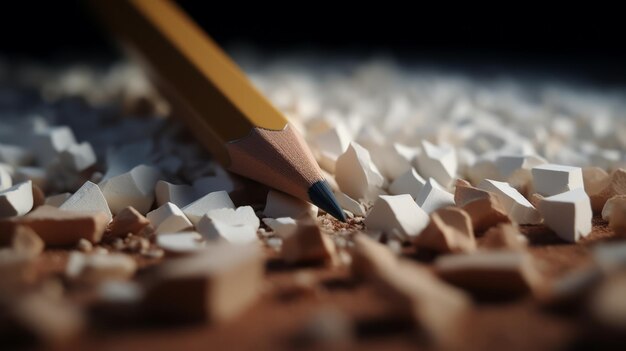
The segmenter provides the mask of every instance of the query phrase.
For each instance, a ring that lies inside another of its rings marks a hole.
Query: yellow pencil
[[[219,47],[183,10],[170,0],[94,0],[93,4],[110,29],[119,37],[129,52],[145,66],[154,82],[174,107],[175,113],[183,118],[193,134],[216,158],[226,169],[310,202],[344,222],[346,218],[306,143],[279,111],[256,90],[236,64]]]

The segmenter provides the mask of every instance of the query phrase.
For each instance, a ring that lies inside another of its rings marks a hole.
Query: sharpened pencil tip
[[[342,222],[346,222],[346,218],[344,213],[337,201],[332,191],[330,186],[326,180],[322,180],[315,183],[309,187],[308,194],[310,199],[312,203],[325,211]]]

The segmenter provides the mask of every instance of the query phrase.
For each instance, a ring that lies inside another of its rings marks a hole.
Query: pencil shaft
[[[210,135],[204,135],[218,141],[216,145],[222,144],[245,137],[255,127],[272,130],[283,130],[288,121],[254,87],[237,66],[202,29],[170,0],[106,0],[94,2],[100,13],[129,48],[150,71],[161,88],[166,90],[166,95],[174,95],[186,106],[186,110],[192,114],[191,128],[207,129],[201,125],[210,125]],[[211,150],[215,153],[222,153],[224,150]]]

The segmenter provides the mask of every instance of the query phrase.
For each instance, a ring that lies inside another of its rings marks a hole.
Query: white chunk
[[[210,211],[202,217],[197,226],[197,230],[206,240],[217,240],[222,239],[234,244],[245,244],[258,241],[257,232],[260,225],[260,221],[250,206],[244,206],[236,209],[224,208]]]
[[[508,183],[485,179],[478,186],[478,188],[493,193],[498,199],[503,206],[510,218],[514,221],[520,224],[537,224],[541,222],[541,215],[527,199],[514,188],[509,185]]]
[[[369,230],[381,230],[388,234],[398,235],[401,240],[409,240],[417,235],[427,226],[429,219],[428,215],[417,205],[409,194],[391,196],[381,195],[375,203],[365,220],[365,224]]]
[[[0,218],[5,218],[15,216],[22,216],[29,212],[33,206],[33,199],[32,184],[30,180],[25,182],[19,183],[7,189],[0,191]]]
[[[66,150],[76,143],[76,140],[72,131],[68,126],[58,126],[49,128],[36,134],[34,150],[35,150],[37,159],[40,165],[44,166],[56,159],[59,154],[63,151]]]
[[[575,242],[589,234],[592,228],[592,212],[590,200],[584,189],[579,188],[573,190],[549,197],[541,199],[538,206],[539,211],[544,218],[544,222],[550,229],[554,230],[559,237],[569,242]]]
[[[13,177],[15,182],[22,182],[30,180],[34,184],[38,185],[40,188],[44,189],[47,187],[48,181],[46,171],[45,169],[38,167],[17,167]]]
[[[182,208],[183,212],[194,225],[197,225],[201,218],[203,216],[211,210],[222,209],[226,208],[229,209],[235,209],[235,206],[226,191],[215,191],[204,196]]]
[[[171,253],[180,254],[196,252],[203,249],[206,245],[199,233],[195,232],[181,232],[177,233],[164,233],[157,236],[155,244],[165,251]]]
[[[183,231],[193,226],[191,221],[186,217],[182,210],[172,203],[167,203],[162,206],[148,213],[146,217],[155,229],[157,234],[164,233],[171,233]]]
[[[275,190],[271,190],[268,192],[265,209],[263,211],[265,216],[273,218],[286,217],[299,218],[306,215],[314,218],[317,216],[318,210],[316,206],[287,194]]]
[[[584,189],[583,177],[581,168],[551,164],[545,164],[533,168],[532,171],[534,188],[536,192],[544,196],[550,196],[566,192],[575,189]]]
[[[337,126],[314,136],[312,144],[317,152],[317,157],[321,167],[332,173],[334,172],[336,162],[338,157],[345,152],[349,145],[351,138],[349,133],[345,126],[340,122]]]
[[[275,218],[277,219],[269,218],[264,218],[263,221],[270,229],[275,232],[277,236],[282,237],[289,235],[294,232],[297,228],[297,223],[295,219],[288,217]]]
[[[112,221],[112,215],[106,200],[98,185],[91,182],[87,181],[70,197],[61,205],[60,204],[59,209],[73,211],[84,212],[82,211],[90,212],[97,211],[104,212],[107,216],[108,220]]]
[[[450,186],[456,176],[458,167],[456,155],[454,148],[448,147],[438,147],[423,139],[422,144],[422,152],[417,157],[417,167],[420,174],[427,178],[434,178],[435,180],[446,188]]]
[[[116,214],[126,207],[131,206],[144,215],[149,211],[154,201],[154,191],[156,182],[161,178],[161,174],[156,168],[144,165],[139,165],[127,172],[107,179],[100,183],[100,187],[108,203],[112,213]]]
[[[10,188],[13,184],[13,183],[11,175],[8,170],[4,167],[0,167],[0,191],[3,190]]]
[[[413,160],[419,152],[419,149],[409,147],[398,143],[394,143],[391,145],[374,149],[371,152],[372,159],[379,169],[382,175],[383,175],[388,179],[394,180],[411,169]]]
[[[335,197],[342,209],[346,210],[358,216],[365,216],[365,209],[363,205],[357,201],[351,198],[347,195],[341,192],[336,192]]]
[[[59,155],[59,159],[64,166],[76,172],[80,172],[88,168],[96,163],[96,156],[91,144],[87,142],[82,142],[84,143],[70,145],[67,149],[63,150]]]
[[[529,155],[523,156],[503,155],[496,158],[495,164],[500,174],[501,179],[506,179],[510,176],[516,171],[520,169],[531,169],[537,166],[548,163],[547,161],[539,156]]]
[[[186,185],[180,185],[172,184],[162,180],[159,180],[156,184],[155,191],[157,206],[161,206],[166,203],[170,202],[180,207],[184,207],[192,202],[197,198],[195,190],[192,186]]]
[[[472,184],[476,184],[480,183],[484,179],[501,179],[500,174],[495,164],[495,161],[490,157],[481,156],[480,158],[469,167],[467,171],[467,175],[469,179]]]
[[[409,194],[415,199],[416,199],[419,193],[424,186],[426,182],[413,168],[411,168],[393,181],[389,187],[389,192],[394,195]]]
[[[45,205],[53,206],[58,208],[59,207],[68,199],[72,196],[72,194],[68,192],[67,192],[47,197],[45,201]]]
[[[336,164],[335,174],[335,178],[342,192],[354,199],[365,199],[377,193],[379,188],[383,187],[384,183],[384,179],[376,167],[372,162],[368,151],[358,144],[352,142],[344,154],[339,157]]]
[[[0,144],[0,162],[2,162],[14,166],[24,166],[29,164],[33,162],[34,157],[32,153],[26,149],[19,146],[12,145]]]
[[[445,190],[435,179],[431,178],[430,177],[418,194],[415,201],[419,207],[429,214],[440,208],[448,206],[452,206],[455,204],[454,199],[454,195]]]

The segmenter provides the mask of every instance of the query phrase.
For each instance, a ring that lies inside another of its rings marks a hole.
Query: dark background
[[[599,13],[592,11],[589,4],[574,15],[562,9],[547,10],[544,5],[538,6],[507,4],[508,8],[493,6],[463,8],[451,3],[442,4],[440,8],[428,8],[420,3],[406,3],[380,2],[349,7],[338,3],[292,2],[282,5],[205,1],[179,0],[180,4],[223,46],[238,42],[248,43],[270,54],[296,49],[336,53],[352,53],[365,56],[386,51],[404,60],[461,64],[468,70],[495,70],[505,73],[509,70],[532,69],[547,74],[560,74],[604,84],[626,84],[626,31],[618,10],[605,9]],[[22,1],[4,2],[0,11],[0,57],[49,60],[114,57],[115,51],[87,10],[85,1]]]

